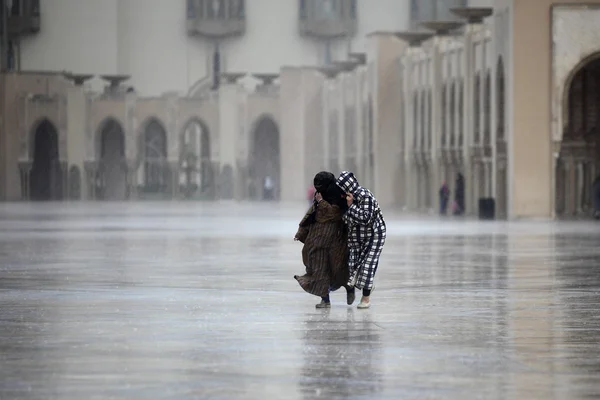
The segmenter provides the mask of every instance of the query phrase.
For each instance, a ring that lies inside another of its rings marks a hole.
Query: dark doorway
[[[58,133],[54,125],[47,120],[43,120],[39,125],[33,135],[33,163],[30,178],[30,186],[31,200],[38,201],[45,201],[62,200],[63,196],[63,178],[59,160]]]
[[[125,158],[125,140],[124,133],[119,123],[113,119],[109,119],[103,125],[100,135],[100,174],[98,195],[101,199],[106,200],[121,201],[127,199],[127,174]]]
[[[180,142],[180,174],[179,178],[180,186],[180,190],[186,198],[192,198],[198,196],[205,199],[214,198],[216,190],[212,163],[211,160],[211,152],[210,133],[205,123],[195,120],[187,124]]]
[[[158,121],[153,120],[148,123],[144,132],[143,139],[143,191],[150,194],[158,194],[167,193],[169,178],[167,160],[167,136],[164,128]]]
[[[279,129],[271,117],[262,117],[256,126],[253,136],[252,150],[250,155],[251,163],[251,177],[254,187],[258,189],[258,198],[268,200],[278,200],[280,196],[280,140]]]
[[[563,136],[556,174],[556,212],[558,216],[570,218],[588,217],[600,209],[600,186],[594,184],[600,170],[600,118],[597,111],[600,107],[600,58],[594,58],[578,68],[574,74],[567,91],[567,122]]]

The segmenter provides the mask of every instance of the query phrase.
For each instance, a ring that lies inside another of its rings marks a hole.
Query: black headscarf
[[[331,182],[335,182],[335,177],[332,173],[325,171],[321,171],[315,175],[313,182],[316,191],[322,193],[326,191]]]
[[[336,183],[336,177],[331,172],[323,171],[315,175],[313,182],[316,191],[320,193],[325,201],[332,205],[338,205],[344,213],[348,207],[345,197],[345,194]]]

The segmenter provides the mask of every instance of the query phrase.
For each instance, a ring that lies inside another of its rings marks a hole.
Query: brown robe
[[[302,276],[295,276],[301,287],[308,293],[322,297],[327,296],[331,290],[336,290],[346,284],[349,278],[348,265],[347,231],[342,218],[342,212],[338,206],[330,204],[323,200],[317,205],[310,208],[300,223],[295,237],[304,244],[302,251],[303,262],[306,268],[306,274]]]

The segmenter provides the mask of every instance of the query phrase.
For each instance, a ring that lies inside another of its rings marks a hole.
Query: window
[[[301,20],[305,20],[307,17],[307,6],[306,1],[308,0],[300,0],[299,5],[299,12],[300,18]]]
[[[320,0],[319,6],[318,19],[322,19],[329,20],[336,19],[339,17],[340,5],[340,0]]]
[[[504,140],[504,129],[505,131],[504,123],[505,119],[504,110],[505,94],[504,71],[503,62],[501,57],[498,62],[497,69],[496,86],[497,84],[497,140]]]
[[[40,15],[40,5],[39,1],[41,0],[30,0],[31,2],[31,15],[35,17],[39,17]]]
[[[485,78],[484,95],[484,146],[491,146],[491,79],[490,72],[488,71]]]
[[[206,8],[205,10],[206,2],[205,0],[197,0],[198,2],[197,8],[196,9],[196,13],[199,18],[204,18],[206,14]]]
[[[232,19],[242,19],[245,17],[244,0],[230,0],[229,3],[229,18]]]
[[[10,15],[13,16],[19,16],[22,14],[21,9],[22,11],[21,4],[21,0],[13,0],[13,2]]]
[[[194,0],[187,0],[187,18],[190,19],[194,19],[196,16],[196,1]]]
[[[208,5],[208,14],[209,18],[214,19],[224,19],[225,17],[225,12],[224,1],[222,0],[209,0],[210,2]]]
[[[357,0],[350,0],[350,18],[352,19],[356,19],[357,17]]]

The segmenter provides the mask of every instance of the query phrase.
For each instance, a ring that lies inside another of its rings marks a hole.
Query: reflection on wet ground
[[[315,299],[301,291],[291,276],[302,271],[299,244],[292,241],[303,206],[268,204],[124,204],[0,205],[0,399],[121,399],[144,398],[337,399],[358,398],[421,399],[511,398],[526,399],[566,399],[600,397],[600,225],[589,223],[486,223],[430,219],[420,221],[388,213],[389,234],[370,311],[346,307],[344,293],[332,294],[333,308],[327,311],[314,310]]]

